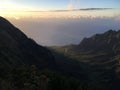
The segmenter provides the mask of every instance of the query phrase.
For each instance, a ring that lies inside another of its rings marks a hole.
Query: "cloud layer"
[[[44,45],[48,45],[49,46],[54,45],[58,45],[75,44],[80,43],[80,42],[84,37],[88,37],[94,34],[98,33],[102,33],[110,29],[114,29],[116,30],[120,29],[120,24],[119,26],[120,21],[115,17],[111,18],[90,18],[72,19],[48,19],[30,18],[23,19],[17,20],[13,20],[12,18],[11,22],[18,27],[26,34],[30,37],[34,39],[37,43]]]
[[[115,8],[83,8],[81,9],[73,9],[61,10],[51,10],[51,12],[60,12],[73,11],[96,11],[107,10],[111,10]]]

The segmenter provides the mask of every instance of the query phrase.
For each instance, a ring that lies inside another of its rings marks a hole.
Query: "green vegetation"
[[[6,68],[0,68],[1,71],[3,71],[0,75],[0,90],[95,90],[92,88],[88,87],[88,85],[86,83],[80,82],[81,81],[72,77],[68,77],[63,75],[59,73],[56,73],[52,71],[48,70],[40,70],[34,65],[31,66],[23,66],[16,68],[13,69],[9,71],[3,70]]]
[[[71,64],[68,64],[69,68],[71,65],[72,64],[73,66],[72,70],[76,71],[76,73],[81,73],[81,71],[83,75],[86,75],[88,83],[98,88],[100,88],[103,90],[112,90],[116,87],[117,90],[119,90],[120,88],[118,84],[118,83],[120,80],[120,30],[118,31],[110,30],[102,34],[98,34],[94,35],[91,37],[83,39],[79,45],[75,45],[59,46],[55,46],[49,47],[54,54],[57,61],[58,60],[59,60],[58,65],[60,61],[59,58],[64,57],[66,58],[67,57],[71,63]],[[62,61],[63,59],[61,60],[62,64],[62,66],[65,66],[65,63],[63,63],[67,60],[65,58],[63,62]],[[75,67],[76,65],[78,69],[79,67],[79,70],[78,71]],[[78,63],[73,63],[73,62],[77,62]],[[80,67],[77,66],[80,65]]]

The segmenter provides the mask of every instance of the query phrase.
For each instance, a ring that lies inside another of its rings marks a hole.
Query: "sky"
[[[116,30],[120,30],[120,0],[0,0],[0,16],[7,18],[8,20],[22,31],[29,37],[35,40],[38,44],[47,46],[58,45],[77,44],[85,37],[88,37],[94,34],[98,33],[102,33],[110,29]]]
[[[44,16],[41,18],[45,17],[45,18],[49,16],[56,17],[66,17],[72,15],[70,16],[76,15],[76,17],[81,16],[82,13],[84,14],[82,16],[85,16],[91,12],[90,11],[96,11],[96,14],[95,12],[94,16],[98,16],[100,13],[104,14],[100,16],[113,16],[113,13],[120,14],[118,13],[120,10],[120,0],[0,0],[0,13],[2,16],[13,17],[23,17],[27,16],[27,17],[31,15],[32,16],[34,11],[34,13],[38,13],[40,14],[36,16]],[[81,12],[83,11],[89,11],[89,12]],[[100,11],[102,12],[97,12]]]
[[[43,10],[41,11],[48,10],[61,10],[72,9],[87,8],[120,8],[120,4],[119,6],[120,0],[0,0],[0,8],[6,10],[19,10],[24,11],[25,8],[27,12],[28,9],[28,11],[31,10]]]

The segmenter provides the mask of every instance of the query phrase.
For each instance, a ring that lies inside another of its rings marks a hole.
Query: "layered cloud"
[[[17,19],[24,18],[35,18],[39,19],[44,18],[58,18],[65,19],[69,19],[73,18],[71,19],[87,18],[97,18],[110,17],[112,17],[110,18],[115,17],[120,15],[120,11],[119,13],[117,10],[110,8],[83,8],[85,9],[80,9],[64,10],[59,10],[43,11],[35,11],[29,10],[31,11],[17,12],[10,12],[2,13],[0,12],[1,15],[5,17],[9,17]]]
[[[16,2],[15,4],[15,2],[11,2],[7,0],[3,0],[5,1],[0,2],[0,15],[6,17],[11,17],[17,19],[29,17],[32,18],[63,18],[67,19],[72,18],[83,18],[90,17],[88,18],[104,17],[112,17],[120,14],[120,13],[119,9],[117,12],[115,9],[111,8],[80,8],[81,3],[80,0],[70,0],[66,7],[67,8],[62,8],[61,10],[57,8],[56,9],[48,10],[44,11],[46,10],[41,11],[41,10],[30,7],[30,6],[28,7],[24,5],[22,5]]]
[[[44,45],[50,45],[48,46],[57,45],[76,44],[80,43],[81,40],[85,37],[87,37],[97,33],[102,33],[110,29],[117,30],[119,30],[120,28],[120,24],[119,26],[120,20],[117,19],[120,17],[116,18],[107,18],[103,17],[105,18],[89,18],[71,19],[72,18],[66,19],[48,19],[30,18],[26,18],[18,20],[15,20],[11,19],[10,21],[15,25],[21,29],[25,33],[30,37],[34,39],[38,43]]]
[[[79,9],[75,9],[71,8],[73,9],[61,10],[51,10],[51,12],[60,12],[73,11],[93,11],[94,9],[94,11],[107,10],[112,10],[114,8],[85,8]]]

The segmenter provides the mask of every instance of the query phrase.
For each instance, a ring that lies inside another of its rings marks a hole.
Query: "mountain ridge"
[[[25,64],[34,64],[38,67],[40,68],[43,67],[48,68],[46,67],[51,67],[51,68],[55,66],[54,56],[51,53],[48,49],[44,47],[37,44],[36,42],[29,38],[17,28],[14,26],[8,21],[5,18],[1,17],[0,18],[0,62],[1,60],[0,64],[5,64],[5,65],[10,67],[15,66],[22,64],[22,65]]]
[[[52,50],[62,54],[67,57],[75,61],[78,61],[80,63],[86,63],[86,67],[85,64],[83,67],[81,64],[81,68],[85,71],[88,76],[88,82],[89,84],[94,86],[98,88],[101,88],[100,90],[114,90],[115,87],[117,87],[117,90],[119,90],[120,89],[118,83],[120,81],[119,79],[120,67],[119,69],[120,55],[120,30],[116,31],[112,30],[110,30],[106,32],[101,34],[96,34],[90,37],[86,38],[83,39],[80,44],[76,45],[57,46],[50,47]],[[80,72],[79,70],[78,72]],[[103,88],[101,87],[105,87]]]
[[[89,38],[84,38],[79,45],[80,49],[89,49],[87,50],[94,49],[95,51],[99,50],[98,51],[105,49],[104,50],[106,49],[106,51],[109,50],[107,51],[112,50],[113,50],[113,51],[117,49],[120,44],[120,30],[116,31],[114,30],[110,30],[102,34],[96,34]],[[88,45],[90,46],[87,46]]]

